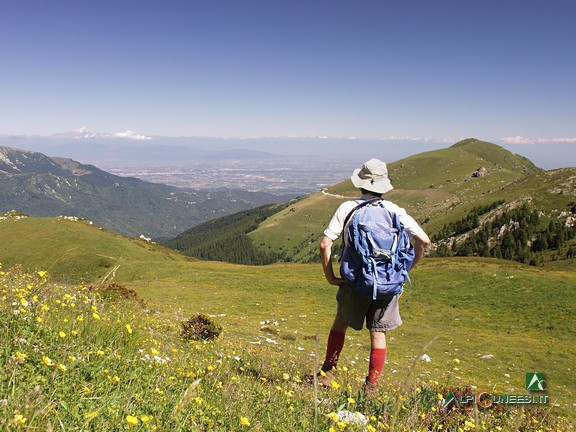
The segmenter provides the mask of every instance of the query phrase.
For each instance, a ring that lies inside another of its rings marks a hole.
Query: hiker
[[[371,337],[371,348],[368,375],[365,380],[364,387],[367,393],[375,393],[382,370],[386,360],[386,332],[399,327],[402,323],[399,313],[399,299],[403,286],[398,286],[399,294],[385,293],[362,295],[357,292],[354,283],[342,277],[335,277],[331,259],[333,242],[339,238],[352,222],[346,217],[357,211],[358,204],[369,205],[366,201],[373,200],[397,215],[413,245],[413,259],[411,267],[423,256],[430,243],[428,236],[418,224],[404,209],[389,201],[378,200],[387,192],[393,189],[389,179],[386,163],[372,158],[359,169],[354,170],[351,180],[355,187],[359,188],[362,194],[360,199],[348,201],[340,205],[324,232],[320,245],[320,251],[324,273],[329,284],[339,286],[337,294],[337,312],[329,334],[325,359],[317,378],[319,385],[328,386],[334,378],[339,357],[344,345],[346,331],[350,326],[355,330],[361,330],[365,321]],[[350,239],[346,239],[345,248],[349,246]],[[347,227],[343,226],[347,220]]]

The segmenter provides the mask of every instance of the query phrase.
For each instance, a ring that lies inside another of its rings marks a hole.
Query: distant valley
[[[357,164],[347,161],[326,159],[322,162],[314,158],[302,157],[271,158],[252,160],[192,161],[185,164],[159,164],[152,166],[133,166],[129,164],[122,167],[108,168],[109,172],[122,177],[133,177],[155,183],[161,183],[182,188],[205,189],[225,188],[240,189],[253,192],[258,191],[264,191],[272,194],[298,196],[312,193],[347,179]]]
[[[51,158],[41,153],[20,150],[8,147],[0,147],[0,212],[16,211],[40,217],[71,216],[87,219],[99,226],[130,236],[151,238],[173,236],[199,223],[247,209],[270,203],[285,201],[288,197],[264,192],[252,192],[234,188],[216,188],[209,190],[184,189],[166,185],[147,182],[136,178],[116,176],[91,165],[86,165],[67,158]]]

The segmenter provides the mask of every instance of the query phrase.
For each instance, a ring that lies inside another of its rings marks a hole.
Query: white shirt
[[[347,216],[359,203],[359,202],[374,198],[372,195],[363,195],[360,199],[348,201],[341,204],[332,218],[328,226],[324,231],[324,235],[334,241],[340,236],[344,228],[344,222]],[[399,216],[400,220],[403,224],[406,232],[410,238],[422,232],[423,230],[415,220],[409,215],[407,213],[405,209],[398,206],[391,201],[383,200],[382,201],[385,207]]]

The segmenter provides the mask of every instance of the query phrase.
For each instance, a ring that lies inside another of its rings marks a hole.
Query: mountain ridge
[[[460,225],[469,214],[479,212],[481,208],[491,208],[483,217],[486,221],[526,204],[542,213],[541,225],[559,218],[572,230],[576,222],[570,217],[570,211],[576,203],[574,176],[576,169],[564,169],[544,171],[522,156],[513,154],[498,145],[468,138],[447,148],[422,153],[388,164],[390,177],[395,189],[386,194],[384,198],[392,201],[407,209],[432,237],[444,231],[450,234],[438,238],[438,243],[432,247],[433,254],[440,245],[444,252],[446,245],[456,240],[462,242],[475,235],[480,227],[471,228],[464,233],[452,234],[446,226],[450,224]],[[358,191],[348,179],[302,199],[262,221],[257,228],[247,233],[236,233],[249,237],[256,248],[262,252],[275,253],[285,261],[308,262],[318,260],[317,244],[332,215],[341,202],[358,197]],[[561,245],[560,251],[530,256],[525,252],[522,259],[535,262],[557,260],[561,253],[561,261],[576,250],[574,240],[568,240]],[[178,243],[180,251],[192,250],[185,243],[194,244],[197,249],[201,243],[199,239],[187,233],[189,239],[183,240],[184,234],[173,239],[172,244]],[[494,236],[491,246],[494,250],[501,240]],[[567,239],[573,234],[568,229],[564,235]],[[532,236],[536,239],[541,234],[534,232]],[[198,225],[198,230],[203,230],[203,225]]]
[[[136,178],[115,176],[92,165],[86,165],[68,158],[51,158],[41,153],[21,150],[8,147],[0,147],[0,212],[17,211],[43,217],[65,215],[89,219],[98,225],[131,236],[161,237],[175,235],[201,222],[261,205],[281,201],[286,199],[269,193],[228,189],[206,190],[187,189],[147,182]]]

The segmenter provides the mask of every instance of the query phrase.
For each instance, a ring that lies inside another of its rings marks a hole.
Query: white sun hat
[[[379,194],[383,194],[393,189],[393,187],[388,177],[388,171],[385,163],[377,159],[370,159],[359,169],[354,170],[351,179],[355,187]]]

